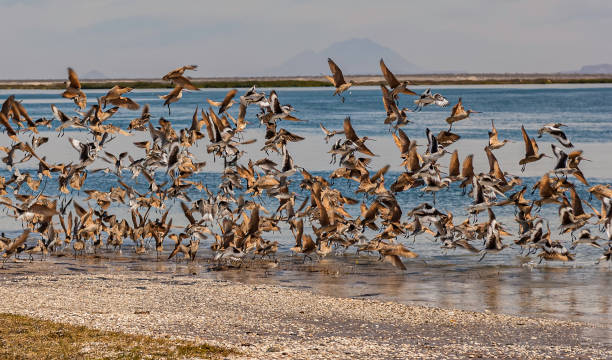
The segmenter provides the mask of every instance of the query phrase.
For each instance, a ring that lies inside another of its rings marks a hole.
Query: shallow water
[[[417,241],[398,239],[420,255],[417,260],[405,261],[409,271],[402,273],[385,263],[376,262],[376,257],[333,256],[321,262],[326,271],[311,272],[298,265],[272,271],[237,271],[209,272],[198,270],[201,275],[244,281],[266,281],[296,286],[305,286],[330,295],[368,297],[411,303],[539,316],[604,323],[611,323],[611,272],[607,264],[594,265],[602,250],[583,245],[576,248],[576,262],[570,264],[556,263],[538,265],[534,259],[522,256],[519,249],[508,249],[499,254],[486,256],[481,263],[478,255],[470,255],[460,249],[444,253],[430,236],[420,236]],[[495,121],[501,139],[507,138],[514,142],[495,152],[504,171],[523,176],[524,185],[531,187],[545,171],[552,169],[555,160],[547,159],[529,165],[522,175],[517,161],[522,157],[523,147],[520,128],[523,124],[532,137],[541,125],[551,122],[563,122],[568,136],[594,162],[583,162],[582,170],[592,184],[612,182],[612,163],[608,158],[612,148],[612,85],[560,85],[550,86],[528,85],[523,86],[445,86],[432,89],[447,96],[453,105],[460,96],[466,108],[484,112],[456,124],[452,129],[463,137],[448,150],[459,149],[460,159],[473,152],[476,171],[486,171],[488,166],[484,152],[491,120]],[[281,122],[279,126],[306,137],[306,141],[288,145],[297,164],[326,177],[334,167],[327,152],[331,144],[325,144],[319,123],[330,129],[341,129],[343,119],[349,114],[359,136],[367,136],[376,139],[368,146],[379,156],[373,159],[372,170],[390,163],[392,169],[385,177],[390,184],[401,171],[399,154],[383,121],[384,115],[379,88],[354,88],[342,105],[337,97],[331,97],[331,89],[277,89],[281,103],[290,103],[298,110],[295,115],[308,121],[303,123]],[[221,100],[227,90],[220,89],[186,92],[180,102],[173,104],[170,116],[157,96],[169,92],[164,90],[135,90],[131,96],[137,103],[150,103],[153,120],[163,115],[178,129],[189,126],[195,106],[207,107],[206,98]],[[51,117],[50,104],[54,103],[69,115],[74,115],[72,102],[60,97],[61,91],[0,90],[0,101],[10,94],[23,101],[32,118]],[[403,128],[408,135],[423,145],[425,127],[435,132],[448,128],[444,120],[451,110],[429,107],[408,117],[414,122]],[[64,137],[57,137],[53,128],[41,133],[51,139],[39,152],[53,162],[77,161],[78,155],[67,143],[68,136],[86,139],[85,132],[67,131]],[[465,207],[471,202],[454,184],[449,190],[439,193],[436,206],[443,211],[453,211],[457,224],[466,217]],[[193,150],[197,158],[208,162],[205,172],[193,177],[214,189],[219,182],[223,162],[209,157],[203,144]],[[243,160],[266,157],[260,150],[264,131],[254,116],[256,109],[250,108],[247,117],[251,124],[244,138],[257,138],[258,142],[245,148],[249,154]],[[143,133],[127,138],[118,136],[105,149],[115,153],[128,149],[135,158],[143,155],[143,151],[135,150],[129,142],[144,140]],[[105,190],[115,185],[115,175],[91,172],[83,188]],[[189,273],[188,266],[145,261],[138,261],[135,269]],[[431,196],[412,190],[397,195],[404,212],[424,201],[432,201]],[[266,234],[263,238],[280,241],[280,254],[286,255],[294,240],[287,228],[281,228],[281,234]],[[124,128],[141,113],[120,110],[109,122]],[[494,209],[499,219],[512,233],[516,232],[512,208]],[[539,213],[549,220],[554,234],[558,225],[557,207],[548,205]],[[0,227],[10,234],[16,234],[22,225],[5,216],[0,219]],[[177,203],[167,203],[177,226],[186,223]],[[355,188],[355,183],[341,180],[333,185],[349,196]],[[556,142],[546,135],[538,141],[541,151],[551,155],[550,144]],[[90,101],[105,94],[105,90],[86,91]],[[45,188],[45,194],[57,194],[53,180]],[[109,212],[126,215],[125,207],[112,206]],[[589,200],[585,185],[579,184],[578,191],[582,198]],[[412,107],[410,97],[402,97],[400,106]],[[266,207],[273,212],[278,204],[265,200]],[[138,189],[144,189],[143,183],[127,180]],[[8,145],[7,136],[1,135],[0,145]],[[555,236],[567,245],[569,236]],[[191,190],[189,196],[196,200],[201,195]],[[347,209],[353,214],[358,214],[358,205]],[[3,168],[0,175],[10,178],[10,172]],[[296,175],[291,190],[298,192]],[[25,166],[21,170],[35,174],[35,170]],[[235,105],[230,111],[235,116],[238,109]],[[158,180],[163,182],[164,174],[157,174]],[[600,203],[595,199],[592,204],[598,209]],[[280,162],[280,156],[272,155],[273,160]],[[513,236],[503,240],[512,244]],[[372,237],[374,233],[367,231],[365,236]],[[447,166],[448,157],[440,162]],[[417,86],[417,93],[425,89]],[[92,168],[102,165],[98,161]]]

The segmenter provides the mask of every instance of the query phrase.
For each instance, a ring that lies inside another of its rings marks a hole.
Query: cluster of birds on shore
[[[75,255],[101,251],[102,246],[118,252],[128,238],[136,255],[155,251],[156,257],[195,259],[201,242],[207,241],[217,261],[241,261],[249,255],[273,258],[280,245],[268,235],[288,228],[296,242],[290,251],[311,260],[354,247],[358,253],[373,253],[401,269],[406,269],[403,260],[417,257],[404,240],[427,233],[444,249],[462,249],[483,256],[509,248],[510,242],[543,261],[574,261],[571,249],[587,244],[603,250],[599,261],[612,259],[612,186],[589,184],[578,165],[585,160],[582,150],[575,150],[559,124],[545,124],[538,132],[539,139],[546,133],[559,143],[550,145],[557,165],[545,173],[530,191],[538,196],[528,201],[521,177],[504,172],[494,153],[509,141],[501,140],[493,122],[485,150],[489,163],[489,173],[474,173],[473,153],[465,157],[460,167],[458,149],[451,153],[446,149],[461,138],[452,131],[452,125],[478,112],[465,109],[460,97],[446,120],[449,128],[436,134],[426,128],[427,146],[423,154],[402,128],[411,124],[410,115],[431,106],[447,107],[451,103],[442,95],[428,89],[420,96],[408,88],[409,81],[400,82],[381,59],[380,68],[387,83],[380,86],[386,117],[380,121],[389,126],[390,134],[399,150],[404,170],[392,183],[384,181],[390,165],[373,172],[369,166],[375,154],[368,146],[369,138],[358,136],[348,116],[340,129],[328,129],[320,123],[326,142],[331,142],[330,161],[337,166],[327,178],[313,174],[295,163],[287,145],[306,139],[279,126],[288,121],[299,122],[292,105],[282,104],[276,91],[261,92],[254,86],[241,95],[232,89],[219,101],[208,99],[208,109],[195,107],[190,127],[179,129],[169,120],[162,117],[154,124],[148,105],[141,106],[128,97],[133,88],[115,86],[89,106],[76,72],[69,67],[64,98],[72,99],[78,108],[70,116],[51,104],[53,118],[32,120],[22,102],[13,95],[4,100],[0,113],[0,124],[12,144],[0,148],[11,178],[0,177],[0,208],[23,224],[24,232],[15,238],[0,236],[0,248],[4,261],[21,253],[43,257],[69,249]],[[90,142],[67,137],[79,160],[66,163],[50,163],[40,150],[49,139],[39,134],[39,128],[52,128],[55,120],[59,137],[69,128],[86,132]],[[436,209],[436,194],[456,183],[472,201],[467,207],[469,215],[457,224],[451,212]],[[183,91],[198,91],[184,72],[197,70],[197,65],[187,65],[171,71],[162,78],[176,86],[162,98],[171,116],[171,105],[181,99]],[[257,108],[254,120],[265,128],[262,151],[269,155],[261,159],[246,159],[244,146],[260,139],[245,139],[247,109]],[[206,184],[196,179],[207,164],[196,160],[195,152],[204,150],[214,159],[224,159],[220,184]],[[132,143],[145,154],[137,159],[129,149],[116,155],[104,149],[116,136],[127,136],[140,131],[148,139]],[[544,205],[558,207],[560,234],[571,233],[572,242],[568,249],[550,228],[549,221],[537,214]],[[327,59],[332,75],[328,77],[341,101],[355,82],[346,81],[339,66],[331,59]],[[540,152],[536,141],[521,127],[526,152],[519,164],[524,167],[548,156]],[[396,194],[413,189],[431,195],[432,199],[405,210]],[[496,217],[494,208],[512,206],[519,231],[512,235]],[[97,184],[86,182],[88,174],[102,171],[116,179],[108,191],[95,188]],[[125,130],[108,121],[119,111],[141,111]],[[578,196],[575,180],[585,185],[601,205],[600,209]],[[335,178],[356,182],[354,193],[347,194],[334,187]],[[413,109],[399,107],[400,96],[415,96]],[[21,172],[17,165],[35,162],[36,173]],[[44,195],[48,183],[57,184],[58,195]],[[451,158],[446,172],[441,171],[443,158],[449,153]],[[129,183],[134,181],[145,183],[146,192]],[[359,205],[360,214],[351,214],[346,208]],[[235,105],[239,108],[236,119],[227,111]],[[105,168],[93,168],[98,159],[108,164]],[[178,204],[181,212],[173,216],[169,210]],[[186,225],[177,225],[176,216],[183,216]],[[479,213],[487,213],[487,220],[478,221]],[[163,244],[174,243],[168,254]],[[590,233],[596,227],[603,235]],[[503,237],[511,237],[515,240],[504,242]],[[195,148],[203,140],[207,146]]]

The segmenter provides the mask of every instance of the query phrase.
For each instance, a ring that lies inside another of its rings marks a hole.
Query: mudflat
[[[584,323],[405,305],[393,302],[325,296],[305,290],[273,285],[252,283],[246,284],[222,280],[204,279],[187,274],[181,275],[148,271],[120,272],[98,269],[94,272],[68,275],[43,268],[55,266],[51,262],[36,265],[30,272],[27,266],[10,267],[0,272],[0,312],[24,315],[98,329],[198,341],[237,350],[240,354],[229,357],[258,358],[451,358],[542,358],[548,356],[555,358],[608,358],[612,352],[612,343],[604,338],[610,333],[600,326]]]

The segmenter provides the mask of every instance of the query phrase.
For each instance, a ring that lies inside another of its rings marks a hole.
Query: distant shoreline
[[[579,84],[612,83],[612,74],[509,74],[432,74],[398,75],[399,81],[408,80],[414,85],[500,85],[523,84]],[[248,87],[255,85],[262,87],[319,87],[332,85],[322,76],[294,76],[292,77],[228,77],[206,78],[192,78],[192,82],[199,88],[221,88]],[[159,88],[172,88],[174,85],[160,79],[133,79],[119,78],[117,79],[85,79],[81,81],[83,89],[107,89],[115,85],[119,85],[142,89]],[[64,80],[48,80],[0,80],[0,89],[61,89],[65,87]],[[355,85],[366,86],[375,86],[385,83],[384,78],[378,75],[345,75],[346,79],[355,80]]]

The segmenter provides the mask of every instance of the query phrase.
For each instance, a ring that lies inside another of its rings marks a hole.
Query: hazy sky
[[[335,42],[357,37],[368,38],[399,53],[410,62],[430,70],[463,70],[471,72],[545,72],[575,70],[586,64],[612,63],[612,2],[608,0],[594,1],[558,0],[457,1],[355,0],[338,1],[320,0],[230,1],[108,0],[84,1],[0,0],[0,30],[3,48],[0,64],[0,79],[65,77],[65,67],[72,66],[80,73],[97,70],[109,76],[156,77],[181,64],[200,64],[199,76],[250,75],[279,64],[305,49],[320,50]]]

